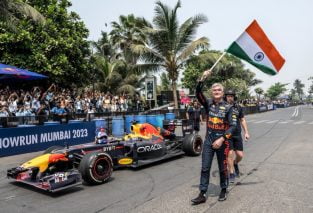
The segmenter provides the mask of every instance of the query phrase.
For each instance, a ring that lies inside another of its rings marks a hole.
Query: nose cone
[[[40,171],[40,172],[44,172],[48,167],[49,163],[49,159],[51,155],[52,154],[46,154],[42,155],[32,159],[31,160],[26,162],[27,163],[22,164],[22,167],[25,168],[38,167]]]
[[[49,164],[54,163],[61,160],[63,161],[67,161],[67,159],[63,153],[58,153],[56,154],[45,154],[32,159],[33,160],[28,161],[22,165],[23,168],[27,168],[38,167],[40,172],[43,172],[48,168]]]

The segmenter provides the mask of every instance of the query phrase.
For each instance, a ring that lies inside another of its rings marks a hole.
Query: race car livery
[[[152,125],[147,123],[141,124],[133,124],[131,127],[131,133],[121,138],[110,138],[109,136],[104,144],[103,139],[99,137],[100,143],[97,139],[95,142],[67,147],[54,146],[47,149],[43,154],[7,171],[7,177],[13,179],[18,182],[22,182],[47,191],[54,192],[78,185],[84,181],[90,184],[100,184],[109,180],[114,169],[122,167],[131,167],[133,168],[181,155],[185,154],[193,156],[198,156],[201,152],[203,143],[200,136],[192,133],[192,128],[186,120],[175,120],[170,127],[181,127],[182,136],[177,136],[174,132],[166,129],[157,128]]]

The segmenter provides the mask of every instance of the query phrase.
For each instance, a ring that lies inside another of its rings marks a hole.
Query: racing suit
[[[210,175],[210,171],[214,155],[215,151],[216,152],[220,177],[220,187],[225,190],[228,186],[227,156],[229,151],[229,140],[236,129],[237,119],[237,115],[232,111],[232,106],[228,104],[223,100],[218,103],[214,103],[214,101],[205,97],[202,92],[203,82],[199,81],[196,90],[196,95],[198,100],[203,106],[206,111],[207,117],[207,130],[202,153],[202,164],[201,173],[200,184],[199,188],[201,192],[205,193],[208,188]],[[223,136],[225,140],[220,148],[216,149],[213,149],[212,145],[214,141]]]

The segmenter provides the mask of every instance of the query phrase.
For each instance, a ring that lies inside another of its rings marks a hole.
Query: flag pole
[[[199,81],[204,81],[208,76],[209,75],[210,75],[212,71],[221,59],[225,56],[226,52],[224,51],[223,53],[217,60],[209,70],[204,71],[204,72],[200,78],[199,77]]]
[[[221,59],[225,56],[226,52],[224,51],[223,53],[217,60],[210,69],[210,71],[212,71]]]

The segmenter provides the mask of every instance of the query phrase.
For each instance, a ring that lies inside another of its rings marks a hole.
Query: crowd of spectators
[[[57,87],[54,83],[46,90],[40,87],[34,87],[28,90],[24,89],[12,89],[7,87],[0,89],[0,117],[28,116],[43,115],[52,115],[65,116],[72,113],[78,114],[95,113],[115,112],[138,111],[142,111],[144,106],[142,98],[137,94],[133,96],[123,95],[113,95],[107,91],[107,93],[96,91],[88,90],[81,91],[77,89],[65,89]]]

